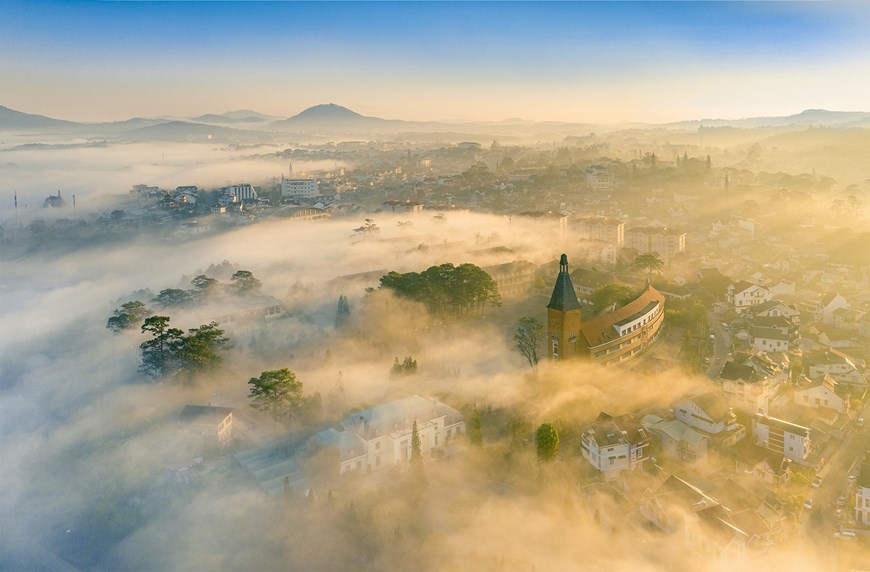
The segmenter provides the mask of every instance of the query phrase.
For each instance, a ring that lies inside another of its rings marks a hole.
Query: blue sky
[[[805,108],[866,109],[870,100],[870,34],[870,10],[859,3],[821,2],[348,2],[162,2],[0,1],[0,104],[30,112],[82,120],[119,119],[137,115],[193,115],[248,107],[286,117],[317,103],[336,101],[364,114],[421,120],[530,118],[542,120],[609,121],[661,121],[700,117],[729,117],[793,113]]]

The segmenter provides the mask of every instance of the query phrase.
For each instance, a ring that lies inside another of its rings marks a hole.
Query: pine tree
[[[335,323],[335,327],[339,328],[345,325],[349,319],[351,310],[347,299],[344,295],[340,295],[338,302]]]
[[[469,419],[468,430],[468,436],[470,443],[478,447],[482,446],[483,440],[480,419],[480,414],[479,409],[475,406],[472,411]]]
[[[422,463],[422,444],[416,420],[412,424],[411,447],[410,463],[413,465],[418,465]]]

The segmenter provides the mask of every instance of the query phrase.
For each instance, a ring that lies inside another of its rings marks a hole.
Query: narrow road
[[[731,342],[730,333],[723,326],[721,322],[721,315],[711,312],[707,315],[710,326],[710,330],[715,338],[710,339],[708,334],[707,343],[714,343],[713,352],[706,373],[709,378],[714,379],[718,376],[728,359],[728,355],[731,351]]]

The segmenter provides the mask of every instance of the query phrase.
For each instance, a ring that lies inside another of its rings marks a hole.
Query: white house
[[[847,410],[848,406],[848,402],[837,394],[835,390],[838,384],[836,380],[826,374],[823,379],[795,388],[793,396],[794,403],[800,405],[813,408],[826,407],[841,413]]]
[[[817,380],[828,375],[840,383],[852,385],[862,388],[867,385],[862,366],[860,369],[853,359],[836,349],[830,348],[823,351],[810,354],[804,358],[804,365],[810,379]]]
[[[626,414],[615,418],[605,413],[601,413],[595,423],[583,429],[581,440],[581,452],[583,457],[599,471],[603,473],[606,480],[614,479],[623,471],[633,471],[642,467],[643,463],[647,458],[646,451],[649,444],[649,438],[643,427]]]
[[[752,414],[768,411],[770,403],[776,396],[780,380],[765,373],[760,373],[750,365],[727,361],[718,378],[723,396],[730,404]]]
[[[790,343],[790,335],[784,333],[779,329],[771,327],[751,326],[750,331],[753,347],[757,350],[769,352],[785,352],[789,351]]]
[[[736,416],[724,398],[712,392],[709,392],[682,400],[674,405],[674,413],[677,419],[709,436],[715,445],[721,448],[731,447],[745,436],[745,428],[737,422]]]
[[[851,307],[848,301],[838,293],[830,294],[823,297],[816,312],[815,320],[820,321],[825,324],[834,325],[834,313],[840,309],[850,309]]]
[[[759,414],[753,419],[753,433],[756,443],[778,453],[793,461],[803,462],[811,451],[810,428],[765,415]]]
[[[756,284],[746,281],[741,281],[736,283],[729,285],[726,291],[727,299],[728,303],[738,310],[752,306],[758,305],[771,300],[773,294],[765,288]]]
[[[211,441],[224,446],[230,444],[233,438],[234,417],[232,408],[211,406],[193,405],[186,405],[178,418],[179,425],[185,430],[201,437],[206,441]]]
[[[345,418],[339,427],[330,428],[318,433],[312,438],[321,444],[335,446],[340,452],[340,474],[352,471],[372,471],[410,460],[412,445],[412,430],[415,420],[421,441],[421,451],[424,457],[434,456],[454,439],[465,433],[465,420],[458,411],[435,399],[426,399],[415,395],[354,413]]]
[[[796,325],[800,324],[800,311],[793,305],[786,304],[777,300],[772,299],[760,304],[749,307],[745,312],[752,317],[785,317],[789,319],[792,324]]]

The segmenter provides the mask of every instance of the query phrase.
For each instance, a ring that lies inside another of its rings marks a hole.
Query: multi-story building
[[[482,268],[495,282],[497,286],[499,294],[503,297],[509,297],[526,294],[533,285],[538,267],[530,262],[523,260],[518,260],[511,262]]]
[[[281,195],[282,199],[309,199],[316,198],[319,193],[318,181],[313,179],[286,179],[282,178],[281,183]]]
[[[577,231],[578,238],[588,240],[599,240],[612,243],[618,251],[625,246],[625,223],[621,221],[604,217],[590,217],[577,220]]]
[[[625,231],[625,247],[637,249],[638,253],[656,253],[667,265],[671,262],[674,256],[685,251],[686,247],[686,233],[682,231],[665,227],[636,227]]]
[[[591,190],[598,191],[614,190],[617,185],[615,176],[607,167],[600,165],[593,165],[586,169],[586,179],[587,185]]]
[[[581,437],[581,455],[594,467],[604,474],[605,480],[615,479],[623,471],[632,471],[642,468],[644,461],[648,458],[645,451],[649,445],[649,437],[642,425],[627,415],[613,417],[605,413],[601,413],[595,423],[583,429]]]
[[[664,296],[648,284],[638,297],[624,306],[587,321],[582,321],[580,306],[568,269],[567,256],[563,254],[560,261],[560,270],[548,307],[548,356],[551,361],[578,356],[583,356],[601,364],[610,365],[636,357],[658,337],[664,320]]]
[[[758,444],[778,453],[793,461],[801,462],[805,461],[811,450],[810,429],[800,425],[758,413],[753,420],[753,434]]]

